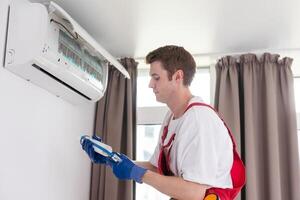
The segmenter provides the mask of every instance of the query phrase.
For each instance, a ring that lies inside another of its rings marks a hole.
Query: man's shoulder
[[[202,105],[192,106],[185,114],[184,121],[192,126],[193,126],[193,123],[196,126],[205,126],[209,125],[216,126],[223,126],[222,120],[219,116],[217,112],[210,106],[208,104],[208,106],[201,104]]]
[[[209,115],[217,115],[217,114],[213,107],[208,104],[201,102],[192,102],[194,103],[190,104],[188,110],[187,109],[186,113],[189,117],[189,115],[196,117],[197,116],[199,117]]]

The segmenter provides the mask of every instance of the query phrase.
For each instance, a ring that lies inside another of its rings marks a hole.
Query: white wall
[[[0,3],[0,200],[18,200],[22,199],[29,200],[87,200],[89,196],[90,166],[90,162],[82,150],[77,139],[83,133],[91,134],[93,130],[95,108],[94,104],[79,106],[74,106],[38,87],[22,79],[3,68],[4,41],[5,35],[8,0],[1,0]]]

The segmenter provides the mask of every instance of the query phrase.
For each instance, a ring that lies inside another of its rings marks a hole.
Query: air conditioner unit
[[[9,7],[7,30],[5,63],[4,67],[27,80],[74,104],[86,102],[95,102],[102,97],[106,89],[108,74],[108,65],[109,63],[118,69],[125,76],[129,79],[129,74],[119,62],[103,48],[63,9],[53,2],[46,4],[17,1],[17,2],[12,1]]]

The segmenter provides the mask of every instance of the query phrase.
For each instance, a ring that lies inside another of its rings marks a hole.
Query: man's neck
[[[167,104],[170,109],[174,115],[174,117],[175,119],[180,117],[184,114],[185,110],[187,107],[189,102],[192,97],[192,95],[189,89],[186,89],[180,92],[172,98],[172,100],[168,103]]]

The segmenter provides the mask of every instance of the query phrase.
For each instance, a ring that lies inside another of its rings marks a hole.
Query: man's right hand
[[[93,163],[100,164],[107,164],[107,157],[104,156],[95,152],[93,145],[93,143],[87,138],[85,138],[84,135],[81,139],[81,141],[82,149],[86,152]],[[94,136],[93,135],[93,139],[97,140],[101,142],[101,138]]]

